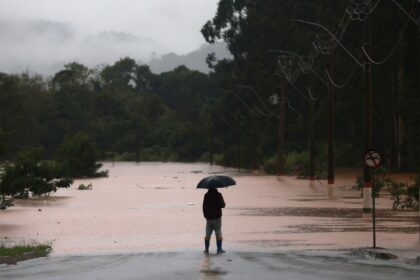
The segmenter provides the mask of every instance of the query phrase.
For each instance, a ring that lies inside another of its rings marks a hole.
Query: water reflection
[[[219,280],[221,279],[221,275],[225,275],[228,273],[224,271],[223,271],[219,268],[214,268],[211,259],[212,258],[211,254],[205,254],[201,267],[200,272],[200,279],[203,280]]]

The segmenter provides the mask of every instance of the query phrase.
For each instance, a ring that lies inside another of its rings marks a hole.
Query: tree
[[[134,59],[127,57],[125,57],[116,62],[111,66],[106,66],[101,72],[101,76],[105,86],[106,87],[116,90],[132,90],[136,85],[135,81],[136,77],[137,71],[136,63]]]
[[[18,153],[17,158],[13,163],[7,163],[5,166],[3,171],[0,175],[0,193],[2,196],[4,201],[6,196],[24,198],[28,198],[30,194],[37,196],[48,194],[52,192],[56,192],[58,188],[65,187],[69,187],[73,181],[70,179],[61,177],[59,168],[54,162],[41,161],[41,149],[33,147],[26,147]]]
[[[59,148],[56,155],[56,159],[62,169],[62,174],[65,176],[77,178],[84,177],[99,177],[107,175],[107,171],[98,172],[98,170],[102,165],[101,163],[97,163],[98,155],[98,151],[89,136],[81,132],[80,132],[70,137],[66,137],[63,143]]]

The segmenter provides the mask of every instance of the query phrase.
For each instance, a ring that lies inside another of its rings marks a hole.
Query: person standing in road
[[[209,253],[209,249],[210,241],[213,230],[215,231],[217,248],[217,253],[226,253],[222,248],[222,241],[223,239],[221,230],[222,220],[222,209],[226,206],[222,194],[215,188],[210,188],[207,192],[204,197],[203,204],[203,213],[206,220],[206,225],[205,248],[204,253]]]

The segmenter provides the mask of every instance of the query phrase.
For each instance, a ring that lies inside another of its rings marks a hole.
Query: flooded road
[[[351,188],[356,179],[350,176],[341,177],[338,173],[336,187],[336,199],[328,199],[326,182],[321,181],[311,188],[307,181],[291,177],[259,176],[207,164],[156,163],[105,163],[103,168],[109,170],[109,178],[76,180],[71,188],[60,190],[51,196],[26,200],[17,200],[14,206],[0,213],[0,241],[4,244],[32,240],[51,243],[55,255],[74,254],[93,254],[188,249],[202,249],[205,221],[202,215],[201,205],[205,190],[196,190],[196,185],[200,179],[211,174],[224,174],[233,176],[237,182],[236,186],[221,190],[227,205],[223,212],[224,249],[246,250],[251,248],[256,250],[325,249],[364,247],[372,246],[371,219],[362,215],[362,201],[360,192]],[[377,246],[389,248],[419,248],[417,212],[392,212],[392,201],[384,193],[377,201],[378,215]],[[79,184],[93,184],[93,190],[77,190]],[[215,248],[213,236],[211,250]]]

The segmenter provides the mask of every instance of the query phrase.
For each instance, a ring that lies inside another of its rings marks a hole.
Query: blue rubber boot
[[[218,254],[225,253],[225,252],[222,248],[222,240],[217,240],[217,252]]]
[[[209,250],[210,240],[205,240],[205,248],[204,253],[207,254],[209,253]]]

